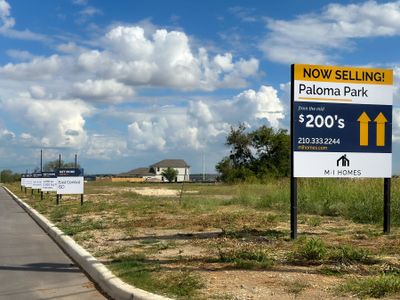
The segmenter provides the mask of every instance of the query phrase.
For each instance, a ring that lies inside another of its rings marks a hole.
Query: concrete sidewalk
[[[0,299],[89,299],[107,299],[98,292],[91,281],[84,274],[59,248],[53,241],[31,218],[4,190],[0,187]]]

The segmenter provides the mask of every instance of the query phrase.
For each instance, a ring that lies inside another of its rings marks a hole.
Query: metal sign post
[[[392,175],[392,115],[393,93],[393,71],[385,69],[359,68],[349,67],[307,65],[297,64],[291,67],[291,155],[292,159],[291,196],[291,237],[296,239],[297,231],[297,177],[319,178],[384,178],[384,233],[390,232],[390,179]]]

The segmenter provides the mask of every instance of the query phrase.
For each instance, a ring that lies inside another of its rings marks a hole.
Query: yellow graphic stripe
[[[328,82],[342,83],[365,84],[393,85],[393,70],[389,69],[366,68],[333,66],[309,65],[303,64],[294,64],[294,80]]]

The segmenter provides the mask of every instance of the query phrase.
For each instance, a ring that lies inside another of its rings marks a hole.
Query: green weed
[[[380,298],[392,295],[400,292],[400,277],[393,275],[383,275],[362,279],[353,279],[349,280],[345,283],[338,287],[338,291],[342,293],[351,293],[356,295],[361,298],[369,297]]]
[[[242,249],[233,249],[229,250],[218,248],[218,257],[217,261],[227,263],[233,263],[236,268],[241,269],[268,269],[272,268],[274,264],[274,260],[270,256],[264,249],[252,249],[250,247]]]
[[[200,276],[190,271],[184,271],[171,272],[161,275],[160,274],[161,269],[159,264],[147,260],[144,255],[131,255],[117,258],[112,261],[110,265],[110,269],[127,282],[139,288],[149,291],[163,294],[181,299],[192,299],[197,294],[199,289],[203,288],[204,284]]]
[[[332,249],[329,254],[329,259],[333,260],[336,262],[348,264],[349,263],[362,263],[367,264],[374,263],[376,260],[372,258],[370,252],[362,249],[357,249],[351,246],[347,245],[346,246],[342,246]]]
[[[326,255],[328,250],[323,241],[319,239],[302,239],[298,241],[293,252],[289,254],[290,260],[301,262],[310,261],[318,261],[323,259]]]

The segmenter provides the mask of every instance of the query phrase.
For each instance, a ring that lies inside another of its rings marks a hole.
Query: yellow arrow
[[[376,117],[374,121],[376,124],[376,146],[381,146],[381,147],[385,146],[385,123],[388,121],[382,113],[379,113],[377,117]]]
[[[371,120],[367,114],[365,113],[367,112],[363,112],[359,117],[357,120],[360,124],[360,146],[368,146],[368,130],[369,124],[368,124]]]

